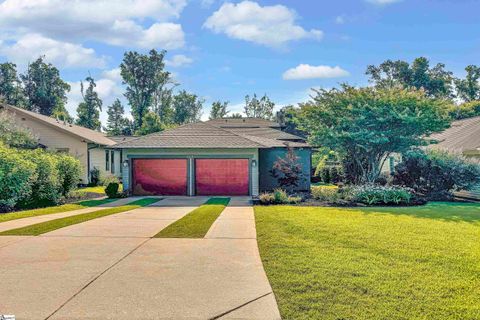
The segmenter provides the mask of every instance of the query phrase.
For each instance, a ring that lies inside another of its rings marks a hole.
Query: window
[[[115,165],[114,156],[115,152],[113,150],[109,153],[111,153],[111,173],[114,174],[115,172]]]
[[[110,170],[110,159],[109,150],[105,150],[105,170],[108,171]]]
[[[120,162],[119,160],[120,168],[120,173],[123,173],[123,150],[120,150]]]

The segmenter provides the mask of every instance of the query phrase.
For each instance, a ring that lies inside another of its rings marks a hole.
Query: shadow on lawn
[[[355,209],[367,214],[372,213],[381,213],[397,215],[406,215],[421,218],[425,218],[438,220],[464,222],[480,223],[480,204],[478,203],[439,202],[433,202],[423,206],[401,207],[377,207],[363,208]]]

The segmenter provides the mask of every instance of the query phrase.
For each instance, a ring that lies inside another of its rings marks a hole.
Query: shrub
[[[445,200],[451,198],[453,191],[468,190],[472,188],[480,183],[480,165],[470,161],[460,155],[454,155],[439,151],[428,151],[414,150],[405,154],[401,163],[396,166],[394,176],[394,184],[408,187],[413,189],[418,193],[432,200]]]
[[[94,167],[94,168],[90,170],[90,181],[89,186],[99,186],[101,181],[101,179],[100,172],[98,168]]]
[[[274,202],[278,204],[283,204],[288,203],[288,194],[282,189],[278,188],[274,190],[273,194],[274,198]]]
[[[118,189],[119,191],[119,183],[115,182],[110,182],[105,189],[105,192],[109,199],[110,198],[118,198],[119,196]]]
[[[297,204],[301,202],[302,200],[302,198],[298,196],[289,196],[287,200],[288,204]]]
[[[120,183],[119,179],[115,176],[111,175],[109,175],[102,179],[101,180],[101,185],[105,186],[106,187],[111,183],[115,183],[119,184]]]
[[[277,179],[280,186],[285,189],[291,191],[298,187],[300,182],[305,176],[303,172],[302,165],[299,161],[300,157],[296,156],[294,149],[287,144],[287,152],[284,158],[279,158],[275,161],[271,171],[270,172],[273,178]]]
[[[20,199],[28,198],[32,192],[32,184],[36,179],[36,165],[31,161],[25,159],[19,154],[15,152],[11,149],[5,146],[0,143],[0,212],[4,212],[12,210]]]
[[[15,120],[15,116],[4,109],[3,111],[0,111],[0,140],[8,146],[13,147],[33,149],[38,146],[38,138],[28,129],[17,124]]]
[[[79,160],[69,155],[65,154],[57,154],[58,159],[57,168],[59,173],[60,185],[60,191],[63,196],[67,196],[71,191],[75,189],[79,182],[80,178],[82,174],[82,167]]]
[[[411,189],[395,186],[390,187],[386,186],[370,185],[363,185],[365,186],[352,187],[351,194],[354,201],[362,203],[369,205],[389,205],[410,204],[413,197],[413,193]]]
[[[320,201],[331,202],[333,203],[338,201],[340,196],[339,193],[338,188],[334,187],[318,186],[314,186],[311,190],[311,194],[313,198]]]
[[[275,202],[275,198],[273,194],[271,193],[261,193],[259,197],[260,203],[265,205],[272,204]]]

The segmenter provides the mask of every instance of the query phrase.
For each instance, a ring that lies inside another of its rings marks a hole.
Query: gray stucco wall
[[[259,149],[259,186],[260,192],[270,191],[278,187],[279,187],[277,180],[270,174],[275,161],[279,158],[283,158],[287,152],[287,148],[274,148],[272,149]],[[296,155],[300,158],[299,161],[302,165],[304,176],[300,182],[297,191],[305,191],[310,190],[311,162],[311,148],[300,148],[295,150]]]

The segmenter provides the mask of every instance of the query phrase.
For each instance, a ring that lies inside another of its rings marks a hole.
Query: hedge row
[[[20,208],[31,208],[40,207],[57,204],[75,188],[81,179],[82,169],[80,162],[72,156],[65,154],[48,152],[41,149],[31,150],[22,150],[8,147],[0,143],[0,212],[5,212]]]

